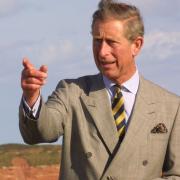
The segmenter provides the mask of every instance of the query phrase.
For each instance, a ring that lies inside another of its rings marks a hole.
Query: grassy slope
[[[11,162],[13,158],[17,157],[21,157],[25,159],[26,159],[29,164],[29,165],[33,166],[46,165],[59,164],[60,162],[61,147],[58,145],[37,145],[29,146],[31,145],[12,144],[6,144],[4,145],[0,145],[0,167],[7,166],[11,166]]]

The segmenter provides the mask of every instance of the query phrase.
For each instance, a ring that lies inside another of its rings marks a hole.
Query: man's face
[[[121,83],[122,83],[130,78],[134,73],[136,69],[133,51],[134,53],[134,44],[130,42],[124,37],[123,30],[123,23],[120,21],[110,19],[112,20],[103,21],[97,20],[94,25],[92,30],[93,42],[93,50],[95,62],[100,72],[108,78],[116,82]]]

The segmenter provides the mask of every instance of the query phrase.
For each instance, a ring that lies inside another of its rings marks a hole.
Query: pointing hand
[[[32,107],[36,101],[39,96],[41,87],[46,83],[47,73],[47,66],[43,65],[38,69],[35,68],[30,62],[27,58],[24,58],[22,63],[24,67],[23,71],[22,69],[21,82],[21,86],[23,91],[23,95],[27,102],[30,107]]]

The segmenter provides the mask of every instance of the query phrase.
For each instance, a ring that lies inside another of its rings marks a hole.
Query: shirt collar
[[[139,83],[139,74],[137,69],[136,71],[130,79],[122,84],[123,89],[125,89],[125,90],[130,92],[135,95],[136,95],[138,89]],[[105,76],[103,74],[103,79],[105,86],[107,89],[112,89],[110,88],[116,84]]]

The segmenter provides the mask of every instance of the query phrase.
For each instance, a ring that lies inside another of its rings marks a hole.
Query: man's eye
[[[102,39],[94,39],[94,42],[98,44],[102,43]]]
[[[107,40],[107,43],[111,46],[112,45],[116,45],[118,43],[115,41],[111,40]]]

